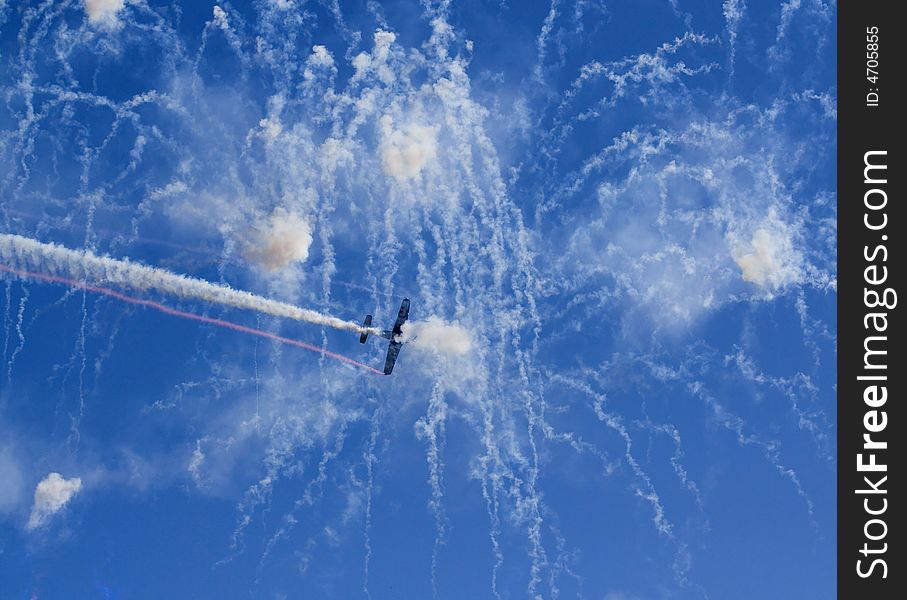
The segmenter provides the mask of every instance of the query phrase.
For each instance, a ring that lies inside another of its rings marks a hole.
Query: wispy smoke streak
[[[0,263],[0,271],[8,272],[23,278],[30,278],[53,283],[60,283],[91,292],[108,296],[135,305],[151,308],[169,315],[180,317],[262,337],[315,352],[327,357],[359,367],[376,374],[383,375],[383,372],[358,361],[299,340],[288,338],[272,333],[216,318],[191,313],[172,308],[154,301],[136,298],[127,295],[110,289],[87,284],[60,276],[37,273],[15,268]],[[3,255],[2,239],[0,239],[0,255]]]
[[[0,260],[26,271],[40,271],[69,280],[118,285],[141,291],[153,289],[187,299],[195,299],[272,315],[353,332],[379,334],[378,328],[364,328],[354,323],[289,304],[260,297],[250,293],[130,262],[96,255],[84,250],[73,250],[54,244],[41,242],[13,234],[0,234]]]

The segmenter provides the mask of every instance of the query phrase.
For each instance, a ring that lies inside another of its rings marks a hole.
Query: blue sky
[[[393,376],[384,377],[299,347],[25,274],[21,271],[78,280],[186,312],[289,338],[380,368],[387,345],[347,332],[152,289],[43,256],[27,258],[0,244],[4,312],[0,411],[0,598],[587,598],[599,600],[829,598],[835,592],[835,153],[836,147],[835,4],[820,1],[376,2],[87,0],[0,2],[0,232],[104,256],[161,268],[359,323],[366,312],[388,327],[403,296],[412,298],[413,342],[404,347]]]

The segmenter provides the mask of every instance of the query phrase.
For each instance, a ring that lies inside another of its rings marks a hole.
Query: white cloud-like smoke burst
[[[84,9],[89,22],[93,24],[109,27],[114,27],[119,24],[117,15],[124,7],[124,0],[85,0]]]
[[[425,321],[409,322],[404,324],[402,338],[404,342],[411,342],[414,346],[435,351],[443,354],[454,355],[461,355],[467,353],[472,347],[472,339],[469,332],[456,322],[447,323],[436,316],[430,316]]]
[[[256,238],[250,246],[248,253],[249,258],[260,264],[267,270],[271,272],[281,270],[295,263],[307,261],[312,240],[312,229],[308,222],[300,216],[283,208],[278,208],[273,212],[265,225],[259,228]]]
[[[437,128],[418,124],[411,124],[395,129],[392,118],[386,114],[380,121],[383,132],[383,138],[380,151],[383,170],[401,182],[418,177],[425,166],[437,157]]]
[[[81,479],[77,477],[65,480],[58,472],[51,472],[35,487],[34,500],[27,526],[29,530],[37,529],[45,525],[51,517],[65,507],[76,493],[80,491],[82,484]]]
[[[774,290],[798,280],[800,275],[799,263],[801,257],[794,247],[790,232],[776,220],[772,221],[756,229],[748,242],[736,245],[733,252],[734,260],[741,270],[742,278],[746,281],[768,290]]]

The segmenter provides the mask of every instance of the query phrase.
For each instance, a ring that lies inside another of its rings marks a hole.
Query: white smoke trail
[[[40,272],[87,282],[120,286],[142,291],[153,289],[187,299],[194,299],[334,328],[362,333],[381,334],[378,328],[365,328],[355,323],[289,304],[261,297],[247,292],[131,262],[97,255],[85,250],[73,250],[51,243],[45,243],[13,234],[0,234],[0,260],[23,270]]]

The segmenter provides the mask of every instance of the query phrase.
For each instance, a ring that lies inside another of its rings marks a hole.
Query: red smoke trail
[[[131,304],[151,308],[167,314],[218,326],[266,338],[312,351],[337,360],[359,367],[378,375],[384,375],[384,373],[370,366],[347,357],[304,342],[220,319],[187,312],[172,308],[154,301],[136,298],[111,289],[91,285],[63,277],[38,273],[17,269],[0,263],[0,271],[11,273],[23,278],[30,278],[53,283],[61,283],[76,288],[112,297]]]

